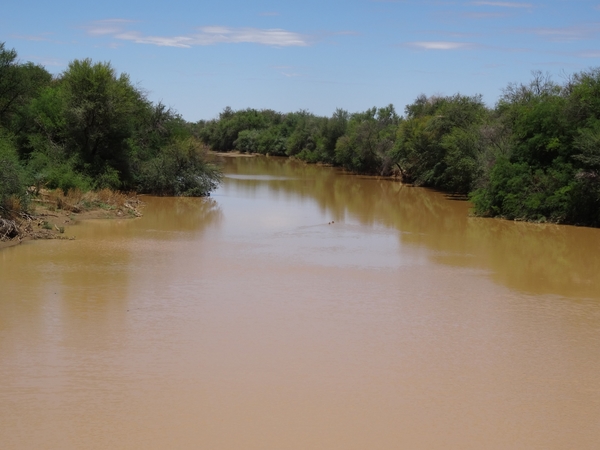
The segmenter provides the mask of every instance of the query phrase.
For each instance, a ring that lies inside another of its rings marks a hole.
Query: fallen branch
[[[19,225],[14,221],[0,218],[0,241],[12,239],[20,234]]]

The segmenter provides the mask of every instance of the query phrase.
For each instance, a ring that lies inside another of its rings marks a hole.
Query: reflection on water
[[[448,199],[442,194],[375,178],[350,176],[332,168],[306,165],[290,160],[263,157],[222,159],[226,175],[222,187],[209,199],[146,198],[144,217],[132,220],[90,221],[67,229],[77,240],[34,242],[0,251],[0,448],[46,449],[367,449],[595,449],[600,441],[600,392],[597,381],[600,371],[599,230],[518,223],[469,217],[469,203]]]
[[[444,194],[425,189],[410,187],[397,182],[364,177],[357,183],[357,177],[341,173],[335,169],[303,164],[295,161],[275,158],[258,158],[250,161],[246,158],[226,158],[224,162],[229,179],[228,183],[251,195],[266,185],[270,193],[316,201],[320,208],[337,221],[354,220],[364,225],[378,224],[397,229],[401,243],[425,247],[433,251],[429,256],[434,262],[489,270],[493,279],[512,288],[535,294],[545,293],[571,297],[600,298],[600,230],[547,224],[532,224],[470,217],[468,202],[448,199]],[[283,177],[264,176],[280,169]]]
[[[222,218],[222,213],[217,203],[212,198],[187,198],[183,197],[175,198],[152,198],[152,214],[145,219],[143,224],[144,228],[151,232],[158,232],[152,235],[153,238],[166,238],[179,236],[185,234],[190,239],[196,238],[200,234],[210,225],[217,225]]]

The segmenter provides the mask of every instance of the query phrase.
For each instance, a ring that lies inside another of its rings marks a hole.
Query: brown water
[[[144,217],[138,220],[88,222],[66,230],[78,240],[34,242],[0,251],[0,449],[600,449],[600,230],[507,222],[468,217],[469,204],[427,190],[343,174],[335,170],[270,158],[227,159],[225,183],[211,199],[148,198]]]

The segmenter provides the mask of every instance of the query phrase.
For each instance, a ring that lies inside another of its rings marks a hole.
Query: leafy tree
[[[15,122],[18,112],[38,93],[40,89],[50,83],[51,79],[51,75],[42,67],[31,63],[19,64],[17,58],[17,52],[13,49],[7,50],[4,43],[0,43],[0,126],[19,132],[21,130],[15,130]]]
[[[66,122],[66,147],[69,155],[77,155],[80,169],[93,176],[97,176],[112,171],[118,171],[124,180],[130,180],[128,158],[130,149],[128,140],[134,133],[136,114],[145,104],[142,94],[132,86],[128,76],[122,73],[119,77],[109,63],[92,63],[90,59],[72,61],[61,77],[61,86],[64,91],[66,106],[65,114]],[[110,186],[116,188],[121,186]]]
[[[390,154],[393,161],[399,169],[404,180],[420,185],[430,186],[454,192],[468,193],[479,175],[479,156],[482,151],[481,135],[479,130],[488,118],[489,113],[480,96],[469,97],[458,95],[450,97],[431,97],[419,96],[412,105],[406,107],[407,119],[400,124],[394,149]]]
[[[16,151],[10,137],[0,131],[0,217],[8,217],[11,210],[15,209],[15,206],[21,208],[25,209],[27,204],[27,196],[25,188],[25,175],[23,169],[19,163]]]
[[[391,174],[391,162],[388,155],[394,144],[395,133],[400,119],[396,113],[394,108],[391,104],[386,107],[378,109],[374,107],[362,113],[352,115],[348,124],[348,130],[347,134],[339,138],[336,145],[336,162],[348,170],[369,174],[386,175]]]

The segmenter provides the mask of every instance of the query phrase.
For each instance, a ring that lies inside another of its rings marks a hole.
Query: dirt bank
[[[119,219],[140,217],[143,203],[137,195],[105,190],[94,192],[82,193],[78,191],[69,191],[66,195],[60,190],[52,191],[42,190],[32,195],[30,206],[27,211],[13,211],[4,219],[0,218],[0,250],[28,240],[47,239],[75,239],[65,234],[69,227],[82,220],[95,219]]]

